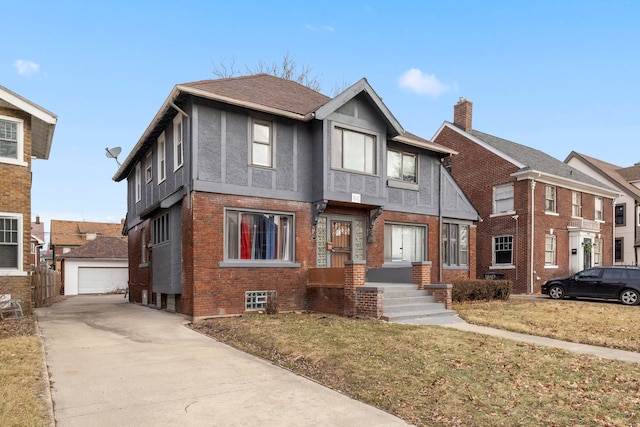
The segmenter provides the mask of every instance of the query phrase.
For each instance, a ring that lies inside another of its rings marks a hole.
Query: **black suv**
[[[551,279],[542,285],[541,290],[543,294],[547,294],[554,299],[561,299],[565,297],[583,297],[609,299],[616,299],[626,305],[638,305],[640,301],[640,267],[620,266],[609,266],[605,267],[595,267],[584,270],[568,277]]]

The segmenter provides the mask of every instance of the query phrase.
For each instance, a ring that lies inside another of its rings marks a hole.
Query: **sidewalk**
[[[128,303],[121,294],[101,296],[73,296],[53,306],[36,310],[52,386],[52,396],[57,426],[274,426],[408,426],[403,420],[254,357],[213,340],[186,327],[187,321],[181,316]]]

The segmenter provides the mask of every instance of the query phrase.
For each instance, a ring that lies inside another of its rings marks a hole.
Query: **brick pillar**
[[[344,316],[355,316],[357,313],[357,301],[356,288],[364,286],[365,282],[365,273],[366,261],[345,261],[344,272],[345,277],[344,280]]]
[[[416,262],[412,262],[412,282],[418,285],[418,289],[422,290],[425,289],[425,285],[431,284],[431,268],[432,264],[431,261],[420,261]]]

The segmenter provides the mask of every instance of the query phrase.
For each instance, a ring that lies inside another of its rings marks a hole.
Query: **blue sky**
[[[118,164],[105,156],[105,147],[122,146],[121,161],[127,156],[175,84],[214,78],[213,67],[233,61],[238,69],[281,60],[288,53],[301,66],[309,66],[316,74],[326,95],[365,76],[405,129],[429,140],[445,120],[452,120],[453,106],[461,96],[474,102],[473,128],[541,150],[561,160],[573,150],[625,167],[639,162],[640,64],[640,1],[395,1],[330,1],[318,2],[282,1],[32,1],[3,4],[3,54],[0,63],[0,84],[59,116],[50,159],[33,161],[32,216],[39,215],[48,228],[51,219],[117,222],[126,215],[126,184],[111,181]]]

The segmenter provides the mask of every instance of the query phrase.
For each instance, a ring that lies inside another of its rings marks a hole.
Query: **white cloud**
[[[333,32],[335,31],[334,27],[330,26],[327,25],[318,27],[308,24],[306,24],[305,27],[308,30],[316,32],[319,31],[329,32]]]
[[[401,75],[399,79],[399,84],[401,88],[405,88],[413,92],[420,94],[432,95],[432,96],[436,97],[450,90],[449,86],[439,81],[434,74],[423,73],[420,69],[412,68]]]
[[[40,65],[32,61],[28,61],[19,59],[14,62],[14,66],[19,74],[23,76],[29,77],[35,74],[39,71]]]

